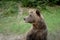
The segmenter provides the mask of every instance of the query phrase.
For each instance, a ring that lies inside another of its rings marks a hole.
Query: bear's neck
[[[33,24],[33,29],[37,29],[41,30],[46,29],[46,26],[43,20],[41,20]]]

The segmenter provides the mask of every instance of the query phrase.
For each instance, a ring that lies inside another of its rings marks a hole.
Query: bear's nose
[[[25,18],[24,19],[25,21]]]

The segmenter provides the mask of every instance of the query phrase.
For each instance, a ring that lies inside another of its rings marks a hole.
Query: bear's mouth
[[[26,20],[24,20],[25,23],[30,23]]]
[[[25,23],[31,23],[33,22],[29,21],[24,20]]]
[[[24,20],[25,23],[28,23],[26,22],[28,21]]]

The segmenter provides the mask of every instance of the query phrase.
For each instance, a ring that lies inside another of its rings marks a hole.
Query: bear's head
[[[29,11],[29,15],[24,18],[25,22],[30,23],[35,23],[41,20],[41,18],[42,18],[39,10],[34,9],[30,9]]]

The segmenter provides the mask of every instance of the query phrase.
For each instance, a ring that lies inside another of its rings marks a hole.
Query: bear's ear
[[[39,17],[40,15],[40,11],[38,10],[36,10],[36,13]]]

